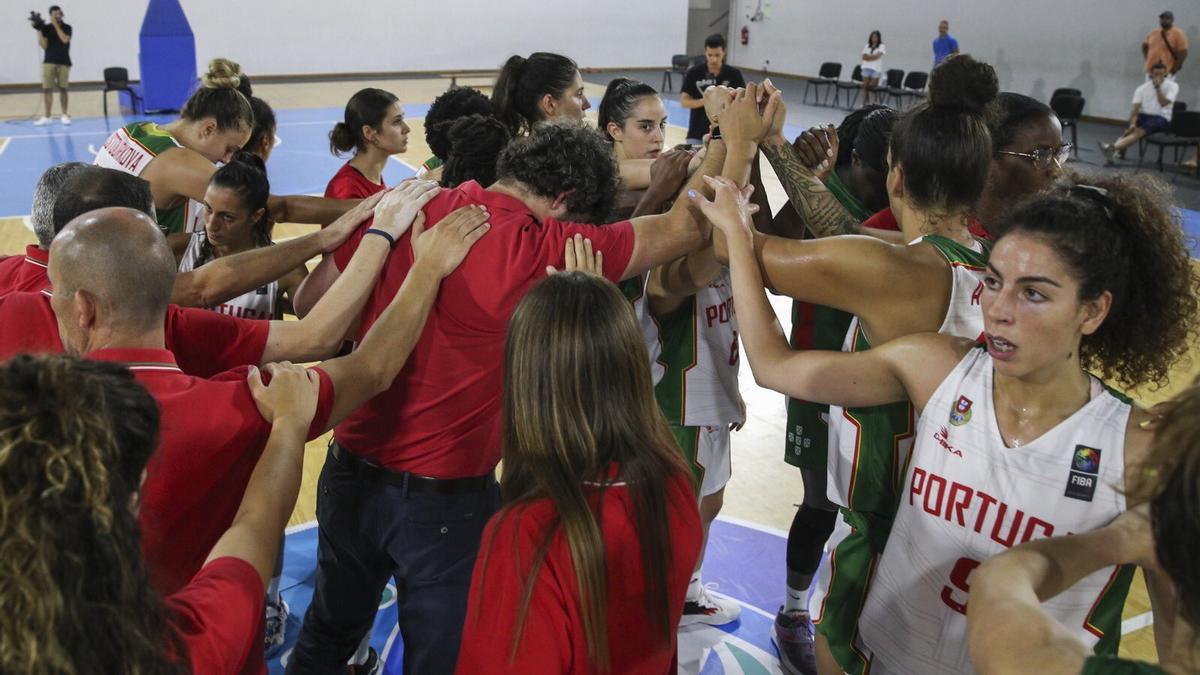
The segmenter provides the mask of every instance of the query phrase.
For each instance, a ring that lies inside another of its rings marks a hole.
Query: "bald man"
[[[37,291],[50,286],[45,274],[51,239],[72,219],[93,210],[108,207],[130,207],[154,216],[153,203],[148,182],[136,176],[112,169],[75,163],[53,166],[44,173],[35,192],[34,225],[39,245],[28,247],[25,258],[0,259],[0,296],[17,291]],[[327,228],[274,245],[219,258],[194,270],[177,274],[170,302],[187,307],[211,307],[275,281],[316,255],[330,252],[339,247],[369,215],[377,200],[361,203]]]
[[[175,273],[172,254],[151,218],[131,209],[112,208],[95,211],[74,220],[57,236],[51,248],[50,277],[54,285],[52,304],[67,351],[93,359],[125,363],[159,403],[163,419],[161,443],[148,467],[139,515],[145,555],[153,583],[164,594],[179,589],[200,569],[211,548],[232,521],[249,477],[270,433],[270,425],[257,410],[246,378],[255,371],[243,367],[205,379],[185,375],[165,347],[163,325]],[[420,334],[443,277],[457,267],[472,246],[488,229],[485,210],[471,206],[449,215],[437,228],[427,231],[419,224],[412,231],[414,266],[396,299],[352,354],[319,364],[312,384],[319,389],[318,411],[307,435],[312,439],[331,427],[368,399],[387,388],[406,360]],[[372,280],[389,256],[391,243],[407,230],[421,207],[436,191],[432,184],[413,183],[386,196],[371,235],[365,237],[343,277]],[[261,652],[250,657],[251,670],[263,672]],[[140,251],[141,264],[132,266],[121,263]],[[343,292],[336,284],[329,293]]]

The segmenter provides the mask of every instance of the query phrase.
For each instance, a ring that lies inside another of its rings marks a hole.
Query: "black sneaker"
[[[817,675],[817,670],[815,659],[815,640],[814,629],[808,612],[801,610],[784,611],[782,606],[776,617],[772,631],[771,640],[778,652],[782,669],[791,675]]]

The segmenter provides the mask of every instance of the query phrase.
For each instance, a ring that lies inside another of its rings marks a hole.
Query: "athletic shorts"
[[[785,462],[798,468],[825,471],[827,467],[829,448],[828,436],[834,432],[828,423],[828,411],[816,413],[812,408],[814,404],[786,398],[787,415],[785,441]],[[820,424],[822,429],[805,429],[805,424]],[[816,414],[821,417],[817,422]]]
[[[864,79],[868,78],[872,78],[877,79],[881,78],[883,74],[881,70],[870,68],[861,68],[861,74]]]
[[[1136,122],[1136,126],[1142,129],[1148,134],[1164,131],[1170,126],[1170,122],[1166,118],[1159,115],[1152,115],[1139,113]]]
[[[70,66],[58,64],[42,63],[42,89],[64,89],[68,88]]]
[[[731,476],[730,439],[729,425],[689,427],[669,426],[679,446],[685,462],[692,470],[700,487],[699,495],[703,497],[716,493],[725,487]]]
[[[818,633],[825,637],[838,664],[848,675],[862,675],[868,671],[871,661],[871,654],[859,636],[857,622],[865,606],[869,584],[879,560],[863,531],[854,529],[847,521],[843,509],[839,514],[836,526],[826,545],[828,553],[821,561],[810,602],[814,624]]]

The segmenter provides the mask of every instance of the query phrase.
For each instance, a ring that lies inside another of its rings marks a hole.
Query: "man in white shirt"
[[[1167,79],[1167,68],[1161,60],[1152,67],[1149,80],[1140,85],[1134,92],[1129,126],[1115,143],[1108,144],[1100,142],[1100,148],[1105,157],[1105,166],[1114,165],[1114,159],[1119,153],[1123,156],[1125,149],[1134,144],[1147,135],[1166,130],[1170,124],[1174,104],[1179,91],[1179,85],[1172,79]]]

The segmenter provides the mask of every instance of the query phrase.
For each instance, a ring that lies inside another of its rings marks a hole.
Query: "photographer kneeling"
[[[45,52],[42,69],[42,85],[46,113],[33,124],[40,126],[50,123],[53,92],[56,87],[59,91],[62,110],[61,122],[65,125],[72,123],[68,111],[68,80],[71,63],[69,52],[69,46],[72,34],[72,27],[64,22],[62,9],[55,4],[49,8],[50,22],[46,22],[38,12],[31,12],[29,17],[34,29],[39,32],[38,42]]]

